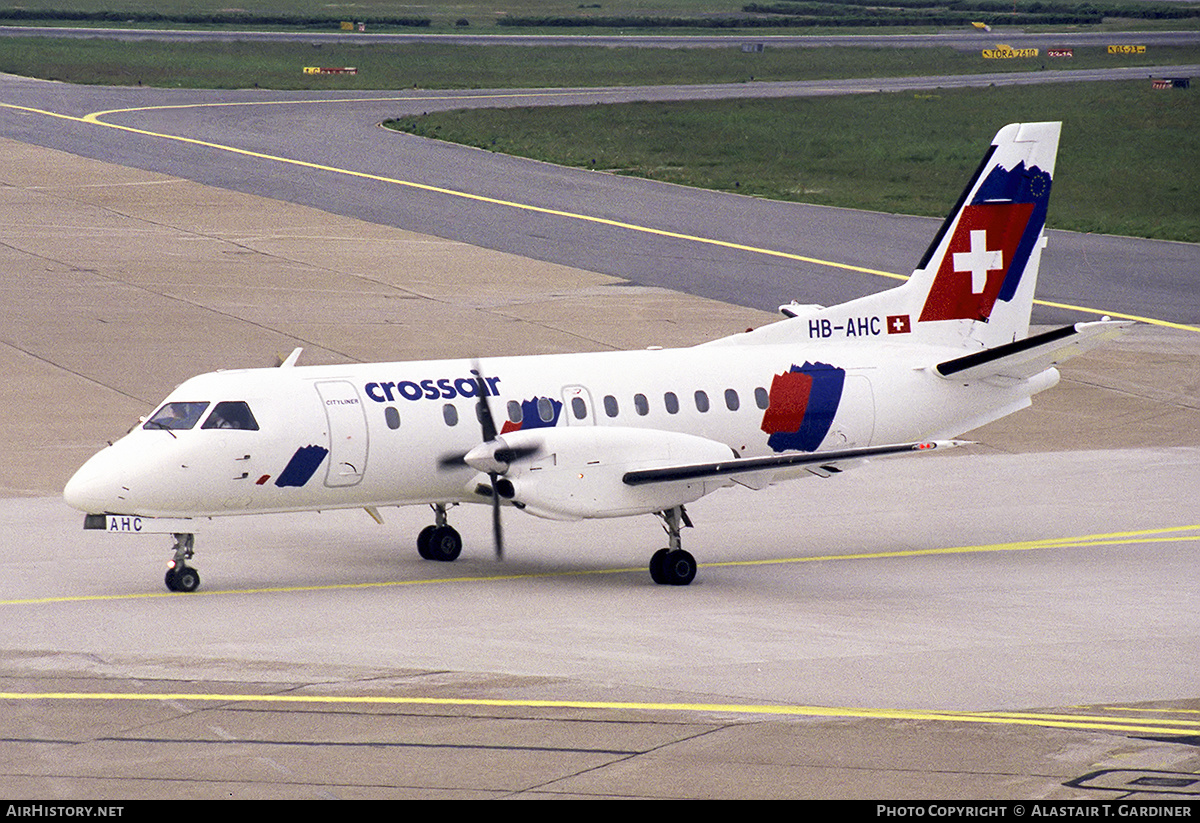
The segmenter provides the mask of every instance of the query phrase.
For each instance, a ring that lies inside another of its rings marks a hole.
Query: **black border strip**
[[[633,486],[659,482],[668,482],[747,473],[815,464],[826,464],[850,460],[908,452],[931,451],[937,447],[934,442],[923,442],[823,452],[790,454],[698,464],[631,471],[623,475],[623,483]]]
[[[915,270],[922,270],[926,268],[939,245],[951,226],[955,217],[962,209],[968,197],[975,187],[980,177],[997,149],[997,145],[992,144],[986,152],[982,160],[953,208],[940,227],[932,242],[917,265]]]
[[[947,377],[965,370],[997,360],[1075,335],[1077,331],[1073,324],[1018,341],[1016,341],[940,363],[935,367],[940,376]]]

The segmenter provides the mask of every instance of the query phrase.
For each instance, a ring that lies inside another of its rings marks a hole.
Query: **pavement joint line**
[[[1200,541],[1200,524],[1193,525],[983,545],[783,558],[705,562],[702,567],[724,568],[843,561],[875,560],[960,554],[1081,548],[1132,544]],[[320,591],[377,589],[444,584],[475,583],[493,583],[510,581],[600,575],[645,573],[645,567],[619,567],[617,568],[466,576],[320,585],[281,586],[261,588],[200,591],[184,594],[165,591],[110,595],[76,595],[0,600],[0,606],[26,606],[65,603],[104,602],[183,597],[193,598],[236,595],[275,594]]]
[[[1046,727],[1067,729],[1111,731],[1127,734],[1164,734],[1193,735],[1200,731],[1200,721],[1138,719],[1124,721],[1107,716],[1025,713],[810,706],[778,704],[747,704],[483,698],[447,698],[416,696],[193,693],[99,692],[10,692],[0,692],[0,701],[103,701],[206,703],[255,703],[297,705],[303,704],[554,709],[685,713],[715,713],[757,716],[929,721]]]
[[[106,122],[100,118],[109,115],[149,111],[226,106],[281,105],[440,99],[481,99],[536,96],[564,96],[572,92],[559,92],[423,97],[372,97],[302,101],[255,101],[183,104],[98,111],[80,117],[1,102],[2,107],[163,139],[176,141],[264,160],[410,188],[430,193],[606,226],[668,238],[785,259],[847,271],[903,281],[910,279],[906,275],[775,250],[671,231],[562,210],[554,209],[363,172],[243,149],[233,146]],[[1200,333],[1200,327],[1126,313],[1034,299],[1036,305],[1128,320],[1187,331]]]

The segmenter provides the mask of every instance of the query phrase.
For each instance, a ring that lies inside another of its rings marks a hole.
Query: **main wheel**
[[[436,531],[437,527],[433,525],[428,525],[419,532],[417,539],[417,546],[419,554],[423,559],[430,560],[436,559],[432,555],[430,549],[431,540],[434,532]]]
[[[436,527],[430,536],[428,551],[431,559],[444,562],[454,561],[460,555],[462,547],[461,537],[457,531],[450,526]]]
[[[665,560],[669,553],[669,549],[663,548],[654,553],[651,558],[649,565],[650,574],[653,582],[660,585],[668,583],[665,567]]]
[[[680,549],[669,553],[662,559],[662,567],[665,578],[665,582],[671,585],[682,586],[690,584],[696,575],[697,567],[693,556],[684,550]]]

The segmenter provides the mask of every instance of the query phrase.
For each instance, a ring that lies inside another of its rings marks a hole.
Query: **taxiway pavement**
[[[653,518],[573,526],[507,517],[508,561],[491,560],[486,510],[454,511],[469,547],[452,567],[420,562],[410,545],[427,512],[390,509],[381,527],[361,512],[220,521],[199,532],[197,563],[206,583],[197,595],[170,595],[160,586],[169,540],[89,534],[55,494],[75,466],[194,372],[267,363],[301,344],[307,363],[691,344],[773,319],[759,310],[684,293],[729,252],[692,241],[666,249],[637,232],[608,247],[587,233],[569,241],[562,222],[508,223],[525,212],[445,195],[411,211],[456,226],[477,218],[489,234],[654,262],[665,250],[688,262],[672,288],[395,224],[401,187],[345,186],[345,174],[202,146],[6,108],[0,172],[4,483],[0,512],[0,678],[0,787],[9,798],[215,797],[1147,797],[1146,772],[1196,775],[1197,687],[1200,410],[1196,332],[1149,325],[1065,368],[1063,383],[1027,411],[971,435],[980,446],[908,461],[878,461],[833,481],[804,481],[757,494],[720,493],[691,507],[698,526],[685,536],[702,569],[686,590],[653,586],[642,566],[662,537]],[[563,179],[578,204],[597,194],[572,176],[475,152],[533,194]],[[1148,308],[1194,323],[1194,289],[1169,267]],[[658,208],[635,200],[670,187],[634,185],[610,190],[618,214]],[[239,134],[265,150],[275,123],[242,116]],[[1194,245],[1146,244],[1188,273]],[[870,279],[821,266],[834,296]],[[906,219],[872,215],[863,229],[907,237]],[[320,139],[364,141],[361,125],[338,120]],[[812,218],[834,235],[856,217],[825,211]],[[704,205],[681,192],[664,221]],[[61,112],[77,118],[97,110],[91,98]],[[443,174],[468,177],[448,154]],[[138,128],[163,128],[156,112]],[[273,198],[240,192],[262,184]]]
[[[701,562],[700,578],[686,590],[654,586],[641,566],[661,536],[652,518],[566,526],[510,516],[507,561],[491,560],[485,509],[454,512],[469,548],[453,567],[421,562],[409,545],[428,513],[388,509],[381,527],[360,512],[216,521],[199,531],[197,563],[206,581],[195,597],[160,589],[167,540],[90,534],[54,494],[73,468],[193,371],[258,363],[303,344],[307,362],[685,344],[770,319],[756,311],[591,273],[7,141],[2,224],[7,499],[0,501],[0,611],[3,615],[0,785],[9,798],[264,797],[1124,797],[1150,772],[1196,773],[1194,738],[1197,562],[1198,413],[1194,333],[1146,328],[1079,362],[1030,411],[976,434],[982,445],[941,457],[873,463],[834,482],[800,482],[758,494],[723,493],[695,504],[688,543]]]
[[[955,77],[574,90],[335,92],[206,91],[81,87],[0,76],[0,136],[225,188],[310,206],[332,213],[613,276],[767,311],[792,300],[830,305],[895,285],[892,275],[908,275],[936,230],[938,220],[768,201],[541,163],[379,130],[383,119],[445,108],[861,93],[942,87],[1122,76],[1110,71],[1017,73]],[[1195,272],[1200,270],[1200,245],[1051,231],[1034,322],[1063,324],[1105,312],[1191,324],[1200,320],[1200,290],[1195,289]],[[987,123],[979,133],[981,150],[1002,123]],[[1050,304],[1080,305],[1095,310],[1089,315]],[[947,192],[948,210],[959,191]]]

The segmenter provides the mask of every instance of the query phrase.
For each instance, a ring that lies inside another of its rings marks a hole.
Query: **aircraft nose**
[[[73,476],[64,487],[63,496],[66,503],[75,509],[88,513],[101,513],[120,510],[120,502],[118,494],[121,490],[120,482],[115,475],[109,456],[111,447],[91,457]]]

